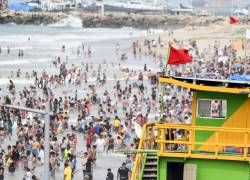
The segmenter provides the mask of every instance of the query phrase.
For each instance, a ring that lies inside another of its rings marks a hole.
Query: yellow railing
[[[138,150],[142,150],[153,149],[154,142],[154,138],[153,129],[155,125],[155,123],[149,123],[143,126],[142,133],[139,144],[138,149]],[[136,156],[132,172],[131,179],[132,180],[139,180],[140,178],[141,173],[144,162],[145,164],[144,160],[145,154],[143,153],[137,153]]]
[[[156,139],[157,144],[159,144],[160,148],[158,151],[158,156],[173,157],[194,158],[215,159],[229,160],[246,161],[250,161],[250,129],[236,128],[215,127],[193,126],[182,125],[164,124],[159,124],[155,126],[160,132],[160,138]],[[200,139],[194,137],[198,135],[197,133],[202,134],[210,133],[210,137],[204,142],[195,141],[195,139]],[[172,132],[174,131],[181,131],[183,135],[176,136],[176,132],[174,139],[168,138],[168,140],[165,138],[168,136],[167,132]]]

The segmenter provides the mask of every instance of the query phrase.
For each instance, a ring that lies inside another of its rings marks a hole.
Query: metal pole
[[[234,11],[233,13],[234,9],[234,2],[235,1],[231,0],[231,14],[233,17],[234,13]]]
[[[5,104],[0,103],[0,107],[4,107],[12,109],[18,109],[23,111],[34,112],[32,113],[45,114],[43,115],[48,114],[47,112],[39,110],[29,108],[18,106],[11,105]]]
[[[247,74],[248,62],[247,54],[248,42],[247,38],[245,38],[244,45],[245,50],[244,48],[245,52],[244,68],[244,75],[246,75]]]
[[[44,162],[45,162],[44,165],[44,180],[49,180],[50,178],[50,173],[49,166],[50,160],[49,162],[50,156],[50,147],[49,143],[50,145],[49,139],[50,123],[50,117],[49,113],[46,113],[45,115],[44,132],[44,138],[45,142],[44,151],[44,159],[45,157]]]
[[[102,0],[101,7],[101,17],[103,20],[104,16],[104,0]]]
[[[45,142],[44,151],[44,170],[44,174],[42,179],[47,180],[51,179],[50,178],[49,163],[50,152],[50,148],[49,143],[50,143],[49,139],[50,125],[50,115],[52,114],[47,111],[44,111],[28,108],[17,106],[10,105],[0,104],[1,107],[4,107],[12,109],[17,109],[30,112],[41,114],[45,115],[44,128],[44,138]]]
[[[166,9],[165,13],[167,16],[168,10],[168,0],[166,2]]]

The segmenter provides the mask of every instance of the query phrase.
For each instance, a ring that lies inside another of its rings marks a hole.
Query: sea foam
[[[61,20],[55,23],[47,25],[50,27],[61,27],[76,28],[82,28],[82,20],[78,17],[72,16],[68,16],[68,17]]]

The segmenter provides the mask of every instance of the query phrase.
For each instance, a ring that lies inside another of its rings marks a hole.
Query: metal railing
[[[35,109],[28,108],[19,106],[15,106],[6,104],[1,104],[0,102],[0,107],[2,107],[8,109],[17,109],[22,111],[31,112],[33,113],[45,115],[44,128],[44,142],[45,140],[44,147],[44,171],[42,179],[47,180],[51,179],[50,178],[50,172],[49,168],[50,160],[49,162],[50,150],[50,141],[49,137],[50,131],[50,115],[53,115],[47,111],[43,111]]]
[[[145,124],[142,130],[142,135],[140,139],[140,144],[139,142],[138,150],[153,149],[154,141],[153,128],[154,130],[155,123],[147,123],[149,124]],[[141,175],[145,158],[145,153],[138,153],[136,154],[136,158],[135,160],[131,177],[131,180],[139,180]]]

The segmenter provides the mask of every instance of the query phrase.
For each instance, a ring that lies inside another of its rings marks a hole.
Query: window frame
[[[227,119],[228,104],[227,101],[229,100],[223,99],[217,99],[219,98],[214,99],[202,98],[197,98],[196,107],[197,105],[196,110],[196,118],[209,119],[207,118],[212,119]],[[226,110],[225,117],[212,117],[212,102],[213,100],[217,100],[226,101]],[[199,100],[210,100],[211,104],[210,103],[211,108],[210,106],[211,111],[210,112],[210,116],[208,117],[203,117],[199,116],[198,109],[199,111]]]

